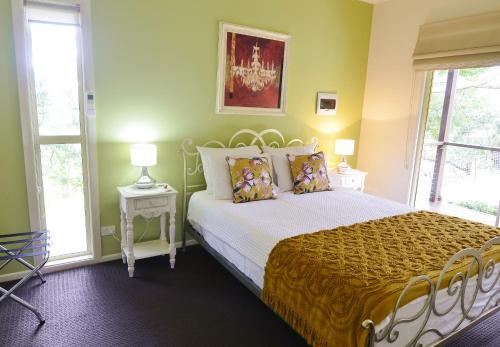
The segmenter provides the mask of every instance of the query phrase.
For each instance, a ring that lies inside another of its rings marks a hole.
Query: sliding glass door
[[[493,225],[498,224],[500,204],[500,66],[496,67],[433,71],[432,76],[427,115],[420,156],[417,163],[418,171],[416,178],[415,207],[433,210]]]

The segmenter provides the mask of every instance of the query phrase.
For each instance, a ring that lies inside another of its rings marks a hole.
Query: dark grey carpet
[[[136,263],[136,278],[129,280],[125,264],[117,261],[46,275],[47,283],[40,285],[38,279],[33,279],[17,294],[38,306],[48,322],[40,328],[34,315],[19,305],[10,301],[0,304],[0,346],[208,346],[305,346],[305,341],[272,312],[199,246],[188,247],[187,253],[178,252],[176,270],[170,270],[167,256],[141,260]],[[449,346],[500,346],[500,314],[483,323],[457,341],[452,342]]]

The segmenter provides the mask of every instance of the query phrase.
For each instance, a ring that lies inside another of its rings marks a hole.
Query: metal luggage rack
[[[49,231],[48,230],[38,231],[0,235],[0,263],[0,270],[4,269],[11,261],[16,261],[31,271],[29,272],[8,290],[0,286],[0,303],[9,298],[30,310],[35,314],[41,324],[46,322],[38,310],[28,302],[15,295],[14,292],[34,276],[38,277],[42,283],[46,282],[40,271],[49,259]],[[32,265],[26,258],[34,258],[36,265]]]

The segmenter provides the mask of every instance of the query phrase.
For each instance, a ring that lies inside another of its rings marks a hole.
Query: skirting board
[[[121,253],[116,253],[112,254],[103,256],[99,259],[84,259],[82,260],[54,265],[46,265],[41,272],[45,274],[49,273],[54,272],[95,264],[121,259]],[[28,270],[24,271],[16,272],[0,275],[0,283],[5,282],[21,279],[23,277],[30,271]],[[186,246],[191,246],[197,244],[197,240],[191,239],[186,241]],[[182,248],[182,242],[178,241],[180,242],[176,242],[176,248]]]

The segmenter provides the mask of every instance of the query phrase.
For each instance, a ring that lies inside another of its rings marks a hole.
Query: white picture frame
[[[338,106],[337,94],[335,93],[318,92],[317,97],[316,114],[320,116],[331,116],[336,115],[336,111]]]
[[[290,40],[291,36],[287,34],[279,33],[238,25],[222,22],[220,22],[219,27],[218,61],[216,95],[216,114],[223,115],[248,115],[271,116],[285,116],[286,100],[286,82]],[[275,108],[261,107],[253,107],[231,106],[225,105],[226,82],[227,64],[227,39],[228,33],[235,33],[259,38],[284,42],[283,62],[280,75],[280,86],[279,107]]]

